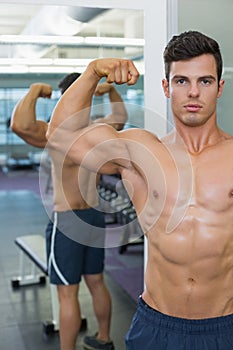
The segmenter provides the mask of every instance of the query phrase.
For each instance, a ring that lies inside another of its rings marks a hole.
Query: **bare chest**
[[[166,194],[164,200],[164,207],[176,207],[177,209],[182,206],[188,208],[201,208],[218,212],[225,211],[233,207],[233,153],[232,156],[228,153],[222,155],[214,152],[209,152],[209,153],[195,157],[190,157],[189,161],[182,159],[176,159],[172,162],[164,162],[163,174],[164,173],[163,185],[152,189],[151,198],[154,198],[154,201],[163,195],[159,189],[160,188],[164,190]]]
[[[192,160],[192,176],[190,180],[192,188],[188,206],[191,208],[194,207],[211,211],[217,213],[226,212],[230,209],[233,215],[233,155],[230,159],[227,155],[220,155],[214,152]]]
[[[229,151],[224,154],[219,154],[219,152],[207,152],[202,155],[193,157],[185,155],[185,157],[165,157],[161,160],[159,176],[151,172],[148,183],[148,198],[144,212],[145,218],[144,222],[147,230],[153,226],[159,224],[164,230],[169,231],[174,230],[177,226],[183,222],[203,222],[212,221],[218,224],[218,220],[222,221],[224,216],[227,221],[231,220],[233,223],[233,157]]]

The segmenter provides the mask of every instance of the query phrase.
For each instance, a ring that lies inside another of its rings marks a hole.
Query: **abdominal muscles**
[[[155,227],[147,235],[149,243],[148,257],[148,261],[145,280],[146,284],[146,291],[143,296],[148,303],[153,307],[164,313],[178,317],[191,318],[199,318],[214,317],[233,313],[233,222],[232,218],[228,217],[232,211],[232,209],[224,213],[210,212],[206,209],[201,208],[197,209],[190,206],[187,211],[181,223],[171,232],[167,234],[163,223],[167,222],[166,215],[163,215]],[[229,221],[231,225],[226,225]]]

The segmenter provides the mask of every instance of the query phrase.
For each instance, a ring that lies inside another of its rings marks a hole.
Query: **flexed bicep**
[[[121,168],[127,166],[129,163],[129,154],[124,139],[120,138],[118,132],[110,126],[105,124],[93,124],[80,130],[67,133],[59,127],[53,132],[48,140],[48,147],[57,149],[64,154],[64,157],[68,157],[75,163],[92,171],[102,173],[113,174],[121,172]]]

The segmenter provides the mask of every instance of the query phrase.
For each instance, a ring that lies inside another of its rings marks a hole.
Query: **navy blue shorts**
[[[126,336],[126,349],[129,350],[233,350],[233,315],[199,320],[194,320],[172,317],[161,313],[148,306],[141,297],[139,299],[138,307],[129,330]]]
[[[91,237],[93,232],[98,231],[98,235],[101,234],[101,242],[105,237],[105,222],[103,213],[91,207],[90,209],[78,210],[63,212],[57,212],[53,213],[53,218],[48,223],[46,231],[46,243],[48,266],[48,270],[51,283],[58,285],[62,284],[67,285],[80,283],[82,274],[97,274],[103,272],[104,266],[105,251],[102,243],[102,247],[79,243],[79,237]],[[73,222],[74,213],[77,218],[81,218],[81,220]],[[74,236],[74,232],[78,232],[77,237]],[[94,241],[92,236],[92,243]]]

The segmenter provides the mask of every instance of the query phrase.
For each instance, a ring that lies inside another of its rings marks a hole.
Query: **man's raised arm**
[[[41,120],[36,120],[36,104],[39,97],[46,98],[50,98],[52,93],[52,89],[50,85],[42,83],[35,83],[30,86],[29,92],[17,103],[12,113],[11,122],[11,128],[13,132],[14,132],[26,142],[36,147],[44,148],[47,142],[46,135],[47,127],[47,123]]]
[[[73,161],[87,167],[92,170],[102,167],[105,158],[107,163],[111,159],[115,160],[126,156],[126,150],[123,142],[117,141],[118,137],[117,133],[113,128],[103,124],[93,124],[89,126],[90,118],[90,112],[93,96],[97,86],[101,78],[106,77],[107,83],[125,84],[132,85],[136,83],[139,76],[138,72],[132,61],[121,59],[98,59],[91,62],[83,73],[66,91],[61,97],[53,112],[47,133],[48,143],[49,147],[56,149],[63,153],[68,155]],[[92,154],[90,154],[89,150],[93,150]],[[88,157],[85,156],[89,153]]]

